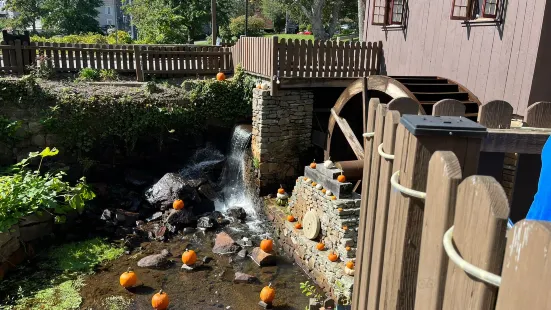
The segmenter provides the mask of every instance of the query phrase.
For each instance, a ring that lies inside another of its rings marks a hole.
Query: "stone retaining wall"
[[[306,177],[298,177],[288,207],[281,207],[272,202],[266,203],[265,209],[268,219],[273,223],[274,231],[274,237],[287,256],[292,257],[297,264],[322,288],[334,298],[338,298],[335,293],[336,281],[340,282],[349,296],[351,296],[353,283],[353,276],[345,274],[345,263],[355,259],[357,236],[357,228],[359,221],[359,212],[360,196],[352,192],[350,199],[338,199],[334,200],[313,187],[311,183],[306,181]],[[311,210],[315,212],[319,220],[321,229],[318,236],[312,240],[306,237],[303,230],[295,229],[295,223],[288,222],[286,218],[288,213],[292,214],[298,222],[302,223],[306,212]],[[332,250],[340,256],[337,262],[329,261],[328,256]],[[322,251],[317,250],[318,242],[324,242],[326,249]]]
[[[311,146],[311,137],[313,110],[313,92],[303,90],[290,90],[280,91],[274,96],[270,96],[270,91],[255,89],[253,93],[253,108],[252,151],[258,165],[257,185],[262,193],[274,192],[280,184],[292,183],[299,173],[301,155]]]

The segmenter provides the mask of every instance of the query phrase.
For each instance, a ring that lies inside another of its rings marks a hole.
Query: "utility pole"
[[[211,0],[211,8],[212,14],[211,12],[212,18],[212,22],[211,20],[212,26],[212,45],[217,45],[217,30],[216,11],[216,0]]]
[[[248,28],[248,0],[245,0],[245,36],[247,36]]]

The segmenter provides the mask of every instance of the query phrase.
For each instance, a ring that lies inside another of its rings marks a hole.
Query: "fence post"
[[[139,46],[138,45],[134,45],[134,57],[135,65],[137,80],[139,82],[143,82],[144,80],[144,75],[142,66],[141,51]]]
[[[551,246],[551,223],[547,222],[522,220],[515,225],[512,230],[508,232],[507,244],[505,254],[505,258],[503,263],[502,280],[498,295],[496,310],[537,309],[549,309],[551,303],[549,291],[551,290],[551,260],[548,255],[547,251]]]
[[[446,279],[446,274],[448,267],[448,258],[443,248],[442,237],[453,224],[455,209],[457,189],[462,179],[461,169],[457,157],[451,152],[446,151],[442,152],[438,151],[430,159],[427,186],[427,197],[425,205],[417,282],[417,290],[415,300],[415,309],[432,310],[441,310],[443,302]]]
[[[393,189],[390,200],[381,289],[380,306],[385,310],[410,310],[414,308],[420,247],[425,203],[423,199],[407,196]],[[396,144],[395,166],[399,171],[397,182],[402,186],[417,191],[426,192],[426,187],[429,161],[434,151],[453,151],[460,160],[460,164],[464,175],[471,175],[475,173],[478,166],[478,159],[482,136],[486,136],[486,130],[481,126],[469,120],[464,120],[463,125],[470,125],[474,136],[463,136],[462,131],[455,131],[453,127],[447,127],[443,120],[440,129],[447,135],[412,134],[417,126],[411,125],[409,131],[403,124],[424,123],[431,120],[435,122],[443,119],[430,116],[404,115],[398,128]]]
[[[492,177],[475,175],[466,178],[458,188],[455,212],[454,226],[452,236],[452,243],[463,260],[485,271],[498,275],[500,274],[505,250],[507,219],[509,212],[508,202],[504,191],[500,184]],[[498,288],[469,275],[459,266],[453,262],[449,262],[445,287],[443,309],[458,309],[481,310],[491,309],[495,304]]]
[[[271,95],[273,96],[277,94],[277,90],[278,86],[276,78],[279,78],[278,67],[278,60],[279,62],[278,53],[278,49],[279,39],[277,36],[273,36],[272,39],[272,52],[271,54],[272,58],[270,80],[271,78]]]
[[[21,40],[15,40],[15,51],[16,61],[17,71],[18,75],[23,75],[24,73],[24,64],[23,60],[22,47]]]

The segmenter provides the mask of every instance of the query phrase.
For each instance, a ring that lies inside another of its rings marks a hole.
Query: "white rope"
[[[367,132],[363,134],[363,137],[366,138],[370,138],[375,136],[375,132]]]
[[[383,143],[381,143],[378,147],[378,152],[380,156],[388,160],[394,160],[395,156],[391,154],[388,154],[383,151]]]
[[[392,186],[399,191],[406,195],[417,198],[421,199],[425,199],[426,197],[426,193],[424,192],[418,191],[408,188],[405,187],[399,184],[399,175],[400,171],[396,171],[391,177],[390,181]]]
[[[452,241],[453,233],[453,225],[444,235],[443,242],[444,248],[449,258],[464,271],[474,277],[494,286],[499,287],[501,283],[501,277],[477,267],[464,260],[456,251]]]

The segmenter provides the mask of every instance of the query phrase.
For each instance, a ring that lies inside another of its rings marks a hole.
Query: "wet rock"
[[[254,276],[247,274],[239,272],[236,272],[235,274],[234,283],[253,283],[257,281],[257,278]]]
[[[209,183],[205,183],[198,187],[198,191],[203,197],[212,201],[213,201],[219,198],[217,194]]]
[[[111,221],[113,218],[113,212],[111,210],[107,209],[105,209],[102,214],[100,218],[101,220],[106,221]]]
[[[208,182],[208,181],[206,178],[202,177],[197,177],[195,178],[188,178],[183,182],[189,186],[196,189],[200,187],[202,185]]]
[[[242,258],[245,258],[246,257],[248,253],[246,249],[241,249],[243,250],[239,251],[237,255]]]
[[[273,253],[269,253],[265,252],[261,249],[259,247],[255,247],[251,253],[251,257],[255,263],[256,263],[260,266],[272,266],[276,265],[276,257]]]
[[[209,217],[202,217],[198,219],[197,224],[197,228],[203,229],[206,230],[214,228],[214,225],[215,223],[213,219]]]
[[[166,267],[169,263],[170,261],[168,259],[171,255],[168,250],[164,249],[160,254],[156,254],[147,256],[141,259],[137,264],[139,267],[146,268],[159,268]]]
[[[141,220],[137,220],[136,222],[136,226],[138,227],[144,225],[145,223],[145,222]]]
[[[160,209],[165,210],[172,206],[173,202],[178,199],[183,199],[186,201],[193,201],[197,203],[201,202],[195,187],[193,187],[178,174],[174,173],[167,173],[159,181],[146,191],[145,195],[148,202],[155,207]]]
[[[204,256],[202,260],[204,264],[206,264],[210,262],[211,260],[212,262],[212,258],[208,256]]]
[[[252,242],[249,238],[245,237],[244,237],[236,242],[238,243],[238,244],[243,247],[252,247]]]
[[[166,235],[167,227],[165,226],[160,226],[155,232],[155,239],[160,240],[164,240],[164,239]]]
[[[223,232],[220,233],[216,235],[215,244],[213,248],[213,253],[218,254],[227,254],[236,253],[239,249],[239,247],[234,241],[227,233]]]
[[[132,227],[135,225],[139,218],[139,213],[129,212],[131,211],[126,211],[121,209],[117,209],[115,213],[115,218],[118,224],[123,225],[128,227]]]
[[[246,219],[247,215],[247,214],[243,208],[239,207],[235,208],[233,208],[228,210],[227,213],[229,217],[232,217],[239,220],[243,220]]]
[[[147,222],[149,222],[157,220],[162,218],[163,214],[162,212],[157,212],[155,213],[146,219]]]
[[[272,304],[268,304],[262,301],[260,301],[259,304],[260,307],[264,309],[273,309],[273,308]]]
[[[165,222],[169,224],[178,228],[178,229],[190,226],[195,222],[195,217],[191,211],[187,209],[178,210],[170,209],[172,210],[168,211],[168,215],[166,218]]]

